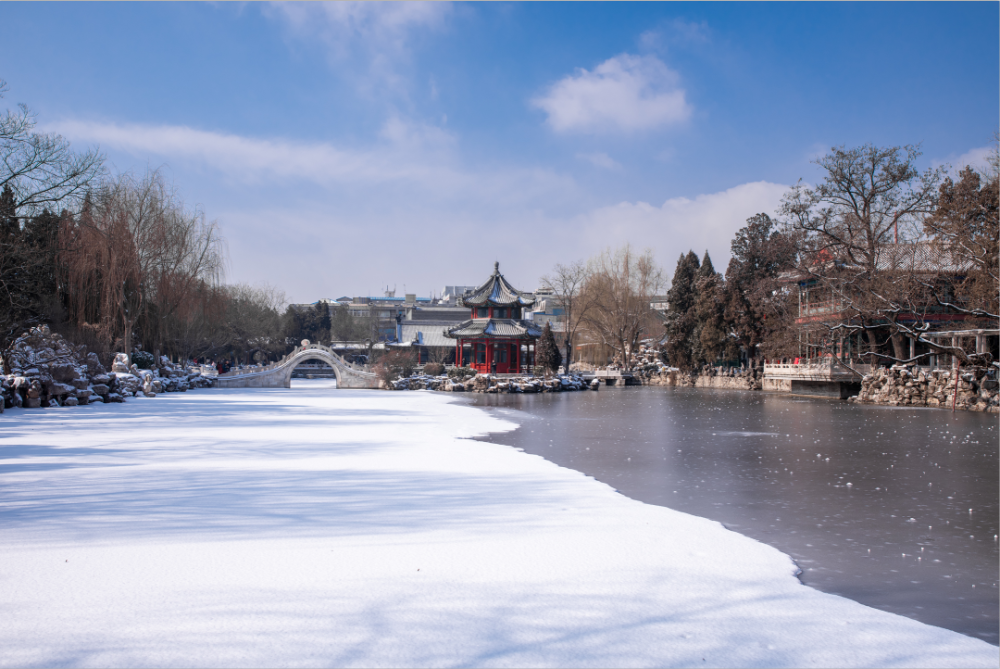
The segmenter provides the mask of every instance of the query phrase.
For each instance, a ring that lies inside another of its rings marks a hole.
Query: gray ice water
[[[717,520],[733,530],[770,544],[792,556],[802,569],[803,583],[889,611],[998,644],[998,416],[933,409],[858,406],[838,401],[749,392],[679,388],[643,387],[542,395],[476,395],[471,401],[521,425],[517,431],[490,436],[487,440],[515,446],[604,481],[631,498]]]

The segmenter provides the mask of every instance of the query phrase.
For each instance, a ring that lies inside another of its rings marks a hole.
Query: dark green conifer
[[[696,322],[693,311],[696,296],[695,285],[700,268],[698,257],[692,251],[679,258],[671,285],[667,295],[668,307],[665,326],[667,339],[666,352],[668,364],[687,370],[694,366],[692,337]]]
[[[541,336],[536,345],[536,364],[553,373],[557,371],[562,361],[562,355],[560,352],[549,323],[546,323]]]

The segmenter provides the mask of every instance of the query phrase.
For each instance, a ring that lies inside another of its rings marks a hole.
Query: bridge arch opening
[[[305,363],[314,362],[319,362],[323,364],[332,371],[338,389],[343,387],[341,371],[336,361],[325,355],[320,352],[306,350],[297,355],[287,370],[286,387],[291,387],[291,381],[294,373],[298,369]]]

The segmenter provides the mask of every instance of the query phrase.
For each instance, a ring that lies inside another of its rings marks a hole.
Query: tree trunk
[[[905,360],[909,358],[909,353],[906,340],[902,334],[896,333],[891,336],[894,356],[897,360]]]

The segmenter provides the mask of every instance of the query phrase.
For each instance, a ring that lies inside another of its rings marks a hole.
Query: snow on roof
[[[452,339],[481,337],[486,338],[515,339],[536,339],[541,336],[541,329],[530,321],[518,321],[510,319],[486,319],[471,319],[455,327],[444,330],[444,336]]]
[[[484,284],[472,291],[466,291],[460,299],[460,305],[469,307],[486,306],[502,307],[519,306],[527,307],[532,306],[535,302],[534,296],[530,293],[523,292],[516,289],[499,273],[499,263],[495,261],[494,272]]]

